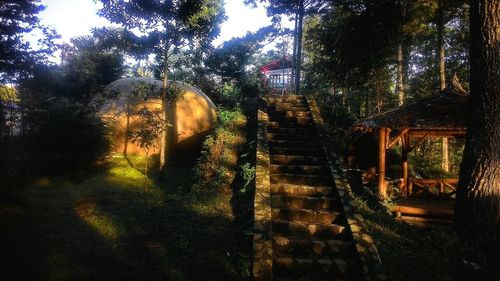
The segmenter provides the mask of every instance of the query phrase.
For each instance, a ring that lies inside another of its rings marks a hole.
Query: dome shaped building
[[[98,104],[101,115],[110,125],[114,152],[129,154],[141,154],[145,153],[140,147],[132,142],[129,133],[141,129],[145,122],[138,113],[145,109],[161,118],[163,117],[161,100],[162,86],[162,81],[149,78],[123,78],[109,84],[102,95],[94,98],[94,102]],[[209,134],[215,125],[217,116],[215,104],[200,90],[184,83],[175,81],[169,83],[169,100],[167,106],[167,119],[168,127],[166,131],[171,141],[173,151],[186,151],[198,149],[205,136]],[[160,137],[156,137],[154,144],[148,154],[159,153],[160,143]]]

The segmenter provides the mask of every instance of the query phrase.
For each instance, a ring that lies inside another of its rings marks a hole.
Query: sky
[[[89,35],[92,27],[101,27],[110,24],[107,20],[101,18],[96,14],[101,5],[93,0],[44,0],[40,1],[47,7],[40,15],[41,23],[47,26],[54,28],[61,37],[60,41],[67,42],[73,37],[80,35]],[[270,24],[270,18],[268,18],[264,7],[260,6],[256,8],[252,8],[244,5],[242,0],[225,0],[225,4],[226,14],[228,18],[221,26],[221,35],[214,42],[214,46],[218,46],[223,42],[235,37],[239,37],[244,35],[249,31],[255,31],[262,27]]]

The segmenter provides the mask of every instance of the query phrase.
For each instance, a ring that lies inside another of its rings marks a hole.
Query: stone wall
[[[254,207],[253,259],[253,275],[255,281],[267,281],[272,280],[272,267],[273,249],[271,231],[271,224],[270,185],[270,169],[269,149],[267,139],[267,128],[269,120],[267,112],[267,108],[266,101],[260,99],[259,104],[258,113],[256,161],[256,185]]]
[[[368,280],[387,280],[387,276],[383,273],[381,261],[375,244],[371,236],[364,225],[364,219],[357,211],[358,205],[354,198],[352,191],[344,173],[343,165],[339,158],[336,154],[334,149],[325,138],[324,127],[324,122],[322,118],[318,107],[314,99],[307,97],[308,104],[312,114],[313,118],[315,124],[323,144],[330,168],[335,181],[335,184],[341,198],[345,213],[355,241],[356,249],[360,256],[363,263],[363,269]]]

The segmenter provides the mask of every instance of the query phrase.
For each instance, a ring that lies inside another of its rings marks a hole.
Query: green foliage
[[[123,55],[116,50],[108,50],[103,48],[97,40],[89,36],[75,37],[71,41],[73,45],[67,45],[63,46],[62,62],[62,73],[63,73],[65,96],[79,101],[88,102],[98,93],[102,92],[105,86],[121,77],[124,72],[124,62]]]
[[[158,68],[168,71],[162,75],[170,75],[171,68],[178,69],[182,66],[200,65],[201,59],[211,47],[211,41],[220,33],[220,25],[225,18],[222,0],[184,1],[175,2],[107,0],[101,0],[103,7],[98,13],[108,20],[121,26],[120,28],[106,28],[96,29],[93,34],[108,46],[114,46],[141,60],[154,53]],[[141,30],[143,34],[137,35],[131,31],[135,29]]]
[[[70,171],[77,169],[84,168],[98,159],[108,154],[110,143],[107,128],[103,121],[97,115],[94,109],[83,105],[71,103],[67,100],[63,99],[52,99],[48,101],[26,109],[26,113],[23,124],[27,129],[24,137],[27,143],[26,148],[31,154],[33,165],[39,172]]]
[[[72,40],[74,44],[73,46],[65,45],[63,53],[64,64],[60,65],[44,65],[40,64],[32,66],[31,75],[20,80],[19,92],[23,102],[42,102],[53,97],[63,97],[71,100],[75,102],[86,103],[90,102],[94,95],[102,91],[106,85],[121,77],[124,71],[123,64],[123,56],[118,53],[99,49],[96,42],[89,38],[85,37],[80,37]]]
[[[150,149],[155,148],[156,140],[165,129],[166,125],[162,118],[163,114],[162,109],[154,109],[152,110],[144,106],[133,114],[141,121],[140,129],[129,131],[129,137],[131,142],[139,146],[145,151],[147,156]]]
[[[203,145],[202,154],[194,170],[197,178],[199,188],[204,188],[222,190],[228,189],[234,178],[237,170],[237,163],[240,151],[245,142],[244,129],[246,122],[246,118],[239,110],[235,109],[231,110],[221,108],[219,114],[218,123],[213,134],[206,139]]]
[[[53,52],[54,43],[52,41],[55,36],[54,32],[40,25],[38,15],[45,7],[37,0],[5,0],[0,2],[0,28],[2,36],[0,36],[0,83],[11,82],[16,80],[20,74],[24,75],[28,74],[32,65],[36,62],[43,62],[47,60],[47,55]],[[37,28],[45,36],[38,42],[38,46],[36,51],[31,47],[29,42],[23,37]]]
[[[441,166],[442,160],[442,143],[441,139],[431,139],[421,144],[414,152],[409,155],[410,166],[413,172],[425,178],[458,178],[460,168],[460,164],[463,154],[464,140],[450,138],[449,140],[449,172],[443,171]]]
[[[305,86],[308,91],[314,93],[323,89],[337,88],[337,92],[348,93],[345,100],[350,109],[359,117],[390,109],[398,105],[395,93],[397,69],[397,47],[400,42],[403,48],[403,75],[405,98],[407,102],[427,96],[439,93],[438,50],[438,35],[437,20],[441,6],[444,11],[444,35],[446,74],[450,77],[453,72],[457,72],[462,81],[468,81],[468,6],[459,1],[430,1],[424,0],[420,1],[362,0],[364,1],[342,0],[332,2],[324,7],[317,15],[306,18],[304,44],[305,58]]]
[[[252,164],[248,163],[246,163],[241,166],[241,175],[244,181],[244,185],[242,189],[239,191],[245,192],[248,186],[255,178],[255,172],[256,172],[255,168]]]

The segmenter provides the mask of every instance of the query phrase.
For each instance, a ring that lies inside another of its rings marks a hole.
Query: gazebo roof
[[[388,128],[401,130],[405,129],[416,130],[465,130],[467,125],[467,116],[469,96],[464,90],[450,87],[436,95],[422,99],[418,101],[383,113],[377,114],[357,122],[352,126],[356,130],[369,130],[377,128]]]
[[[290,58],[288,57],[282,57],[282,58],[272,61],[262,66],[260,69],[261,72],[265,72],[273,70],[283,69],[290,68],[292,64],[292,62]]]

